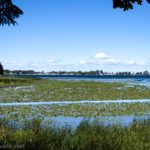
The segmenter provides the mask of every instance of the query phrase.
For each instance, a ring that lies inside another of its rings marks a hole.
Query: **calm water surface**
[[[50,126],[52,125],[60,127],[65,126],[70,126],[75,129],[81,122],[82,121],[88,120],[88,121],[92,122],[96,121],[105,126],[119,125],[124,126],[129,126],[135,119],[138,120],[150,119],[150,114],[145,114],[147,115],[139,116],[130,115],[114,116],[109,116],[93,117],[89,118],[91,117],[85,118],[87,117],[76,117],[58,116],[53,117],[47,116],[46,116],[40,120],[42,121],[41,124],[44,128],[46,126]],[[13,126],[19,128],[23,126],[24,124],[24,120],[26,120],[31,121],[33,118],[33,116],[29,116],[28,118],[24,119],[12,119],[8,121],[8,125]],[[4,115],[0,115],[0,119],[6,118],[5,117]]]
[[[0,103],[0,106],[2,107],[6,106],[4,107],[9,106],[28,106],[32,105],[30,106],[46,105],[63,105],[78,104],[103,104],[118,103],[150,103],[150,99],[139,99],[137,100],[101,100],[103,101],[99,100],[89,100],[73,101],[60,101],[44,102],[45,101],[37,102],[14,102]]]
[[[138,119],[136,120],[150,119],[150,114],[145,114],[147,115],[139,116],[130,115],[114,116],[105,116],[93,118],[94,117],[90,118],[76,117],[68,117],[62,116],[45,118],[45,120],[50,119],[48,120],[53,120],[56,125],[59,126],[69,125],[74,128],[75,128],[79,125],[81,121],[86,120],[88,120],[92,122],[95,121],[97,121],[103,125],[108,126],[117,125],[128,126],[134,121],[132,120]]]

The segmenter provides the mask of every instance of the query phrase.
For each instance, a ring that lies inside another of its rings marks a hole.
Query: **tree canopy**
[[[113,7],[116,8],[120,8],[124,10],[125,11],[130,10],[128,9],[133,9],[133,5],[136,3],[140,5],[142,5],[143,1],[144,0],[113,0]],[[146,0],[149,4],[150,4],[150,0]]]
[[[0,75],[3,75],[4,71],[3,65],[0,63]]]
[[[23,11],[18,7],[12,3],[12,0],[0,0],[0,26],[7,25],[12,25],[10,24],[14,25],[17,24],[16,19],[22,15],[23,13]],[[113,8],[120,8],[124,10],[125,11],[130,10],[128,9],[133,9],[133,5],[136,3],[140,5],[142,5],[143,1],[144,0],[112,0],[113,4]],[[150,4],[150,0],[146,0],[149,4]]]
[[[12,25],[10,24],[15,25],[17,23],[16,20],[19,16],[23,14],[23,12],[19,7],[15,6],[12,2],[12,0],[0,0],[0,25],[2,25],[2,26],[6,24],[8,25]]]

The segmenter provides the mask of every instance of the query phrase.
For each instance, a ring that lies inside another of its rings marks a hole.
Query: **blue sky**
[[[150,70],[150,29],[149,31],[150,23],[149,19],[150,11],[150,6],[144,2],[142,6],[135,5],[135,9],[127,12],[125,12],[119,9],[113,9],[112,0],[40,0],[36,1],[34,0],[26,1],[14,0],[14,3],[20,7],[24,11],[24,15],[18,19],[18,25],[14,27],[13,26],[7,27],[9,26],[0,27],[0,42],[1,46],[0,51],[0,60],[6,69],[32,69],[38,71],[65,70],[69,71],[74,70],[93,70],[97,69],[107,71],[139,71]]]

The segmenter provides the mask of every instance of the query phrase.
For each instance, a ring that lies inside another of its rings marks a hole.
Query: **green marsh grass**
[[[134,103],[126,104],[128,103],[123,103],[121,104],[80,104],[60,105],[52,105],[30,106],[18,106],[20,107],[14,106],[4,107],[0,107],[0,113],[1,115],[5,115],[6,118],[13,119],[22,119],[30,117],[41,117],[60,116],[83,117],[90,117],[109,116],[113,116],[130,115],[141,116],[149,113],[150,111],[150,103]]]
[[[103,82],[83,81],[65,81],[53,80],[43,79],[13,78],[2,78],[4,79],[0,79],[0,84],[2,88],[0,88],[0,101],[3,102],[16,102],[43,101],[54,101],[67,100],[71,101],[80,100],[107,100],[126,99],[149,99],[150,97],[150,88],[143,86],[131,86],[131,87],[125,83],[107,83]],[[23,88],[17,89],[13,87],[17,87],[19,86],[26,86],[30,88],[25,90]],[[29,87],[33,87],[32,89]]]
[[[0,146],[11,145],[11,146],[16,145],[22,145],[24,149],[28,150],[32,149],[43,150],[41,149],[48,150],[150,150],[150,120],[134,121],[131,125],[127,127],[121,126],[111,126],[107,127],[96,122],[89,122],[88,120],[82,121],[76,129],[72,129],[71,127],[67,126],[60,127],[52,126],[48,128],[42,128],[40,120],[34,120],[31,122],[26,122],[24,127],[18,129],[18,128],[6,126],[6,124],[1,121],[0,126]]]

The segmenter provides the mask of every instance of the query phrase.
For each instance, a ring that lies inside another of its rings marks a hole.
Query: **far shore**
[[[9,76],[22,77],[29,77],[34,78],[32,77],[36,78],[40,78],[55,77],[67,77],[71,78],[69,77],[74,78],[93,78],[106,79],[104,78],[108,79],[111,78],[109,79],[118,78],[118,79],[125,78],[150,78],[150,75],[72,75],[64,74],[66,75],[62,74],[13,74],[15,75],[11,75]]]

